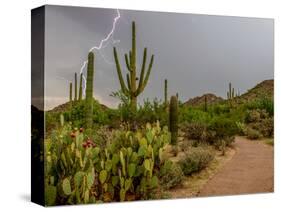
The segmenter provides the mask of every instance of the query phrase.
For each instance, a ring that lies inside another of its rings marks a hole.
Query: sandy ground
[[[274,154],[273,147],[268,145],[261,141],[255,141],[249,140],[243,137],[236,137],[236,141],[234,145],[236,149],[236,153],[231,160],[226,163],[200,190],[196,196],[212,196],[227,195],[244,194],[257,193],[274,192]]]

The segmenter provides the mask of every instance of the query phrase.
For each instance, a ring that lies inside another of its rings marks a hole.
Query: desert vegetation
[[[274,126],[273,80],[266,80],[247,92],[242,94],[230,83],[226,86],[227,100],[209,93],[185,102],[179,100],[180,93],[168,95],[169,79],[163,79],[163,88],[156,88],[163,90],[164,101],[159,96],[152,100],[146,99],[142,104],[137,101],[149,82],[150,74],[153,69],[154,56],[152,54],[147,64],[148,49],[144,48],[141,69],[137,71],[136,58],[136,24],[132,22],[132,49],[124,56],[126,67],[121,67],[117,50],[113,49],[117,75],[111,76],[120,82],[120,90],[112,92],[111,96],[120,100],[119,108],[110,108],[101,104],[94,98],[95,58],[94,52],[88,53],[86,96],[82,91],[82,75],[74,74],[74,83],[69,83],[69,101],[66,103],[46,112],[46,136],[44,140],[45,174],[45,197],[46,205],[56,205],[156,199],[164,198],[168,195],[168,191],[181,185],[188,177],[205,169],[214,160],[217,154],[224,157],[238,135],[253,139],[267,138],[268,143],[273,144]]]

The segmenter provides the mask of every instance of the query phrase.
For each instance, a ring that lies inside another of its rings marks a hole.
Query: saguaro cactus
[[[208,109],[207,100],[207,96],[205,94],[204,99],[204,110],[206,113]]]
[[[94,53],[92,52],[91,51],[88,55],[87,75],[86,92],[86,128],[90,130],[91,130],[92,126],[93,106],[93,85],[94,67]]]
[[[74,101],[77,101],[77,73],[75,73],[75,77],[74,81],[75,79],[74,84]]]
[[[171,133],[171,144],[175,145],[176,143],[177,145],[178,129],[178,100],[176,96],[172,96],[170,100],[169,113],[169,129]]]
[[[229,84],[229,90],[227,92],[227,98],[230,100],[234,98],[234,88],[232,88],[232,84],[230,82]]]
[[[72,82],[70,82],[69,87],[69,100],[71,103],[72,99]]]
[[[136,43],[135,22],[132,22],[132,48],[129,52],[129,55],[125,53],[125,60],[127,68],[129,73],[126,74],[127,82],[127,87],[123,79],[121,67],[119,62],[118,55],[116,48],[115,46],[113,49],[114,53],[114,57],[118,76],[121,87],[122,92],[127,96],[130,98],[130,102],[132,111],[136,111],[137,109],[137,96],[139,96],[143,91],[146,86],[149,79],[150,74],[153,63],[154,55],[151,56],[150,63],[148,68],[146,72],[146,64],[147,48],[144,48],[143,58],[140,76],[141,77],[137,78],[137,72],[136,67],[137,63],[136,58],[137,58]],[[139,80],[138,86],[137,84],[137,80]]]
[[[168,97],[167,90],[167,82],[168,84],[167,79],[165,79],[164,84],[164,97],[165,101],[164,99],[165,103],[164,101],[166,107],[168,105],[168,101],[167,97],[168,99],[167,95]]]
[[[81,101],[82,99],[82,91],[83,93],[82,88],[83,90],[82,85],[83,75],[81,72],[80,77],[79,90],[79,95],[78,100]]]

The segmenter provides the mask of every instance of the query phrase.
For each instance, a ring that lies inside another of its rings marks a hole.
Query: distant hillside
[[[249,90],[245,93],[240,96],[239,98],[242,100],[252,100],[252,99],[265,97],[269,98],[273,98],[274,94],[274,80],[272,79],[268,80],[265,80],[258,84],[253,88]]]
[[[205,102],[205,97],[206,99],[208,104],[218,103],[219,102],[223,101],[223,98],[210,93],[206,94],[205,94],[199,97],[195,97],[190,99],[184,103],[184,105],[189,106],[199,106],[204,104]]]
[[[66,102],[66,103],[59,105],[51,110],[48,111],[50,112],[63,112],[69,109],[70,105],[70,102]],[[95,103],[100,104],[100,105],[103,110],[107,110],[108,108],[108,107],[104,105],[99,103],[98,101],[94,99]],[[72,102],[72,104],[75,104],[75,102]],[[84,101],[86,100],[81,100]]]

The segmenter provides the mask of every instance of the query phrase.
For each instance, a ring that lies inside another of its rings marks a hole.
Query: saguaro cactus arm
[[[147,48],[144,49],[143,59],[141,71],[139,83],[139,88],[141,86],[143,82],[144,74],[145,70],[146,62]]]
[[[147,84],[149,79],[152,67],[154,59],[154,55],[152,55],[151,58],[149,66],[147,71],[146,72],[145,77],[143,80],[144,75],[144,71],[145,72],[143,68],[143,71],[141,73],[141,77],[138,88],[136,94],[138,95],[143,92],[143,91]]]
[[[122,90],[125,95],[128,95],[129,93],[129,92],[124,82],[121,69],[119,61],[117,52],[115,46],[114,49],[114,57],[117,71],[119,80],[121,87]]]
[[[131,72],[131,68],[130,61],[127,54],[125,54],[125,60],[128,71]]]

